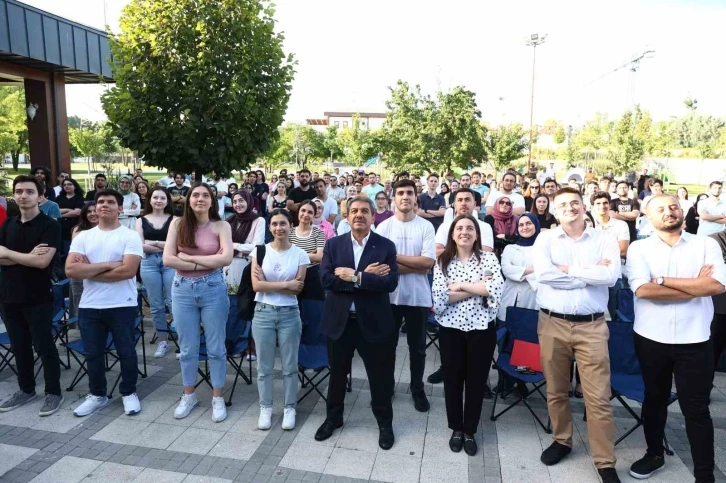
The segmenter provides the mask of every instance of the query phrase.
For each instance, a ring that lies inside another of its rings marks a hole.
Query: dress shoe
[[[389,450],[393,445],[395,440],[393,430],[392,428],[380,428],[379,441],[379,447],[384,450]]]
[[[322,441],[326,440],[331,437],[335,429],[341,428],[343,426],[343,422],[337,423],[326,419],[317,431],[314,437],[316,441]]]
[[[485,384],[483,394],[483,398],[489,400],[493,399],[493,394],[491,390],[488,385],[489,384]]]
[[[439,369],[434,372],[430,375],[428,376],[427,381],[428,383],[433,384],[438,384],[443,382],[443,368],[439,366]]]
[[[462,449],[464,441],[464,435],[462,431],[453,431],[452,435],[449,442],[449,446],[452,452],[459,453]]]
[[[464,434],[464,450],[468,456],[475,456],[478,450],[477,444],[473,435],[468,435]]]
[[[567,446],[561,444],[557,442],[553,442],[541,455],[541,462],[548,466],[554,465],[558,463],[566,456],[571,452],[571,448]]]
[[[598,473],[603,483],[622,483],[618,476],[615,468],[602,468],[598,469]]]
[[[422,412],[428,412],[430,408],[430,404],[423,390],[418,392],[412,393],[412,397],[414,402],[414,406],[417,411]]]

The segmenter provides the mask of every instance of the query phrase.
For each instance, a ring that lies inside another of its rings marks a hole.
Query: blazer
[[[376,341],[389,336],[395,332],[396,327],[390,302],[389,294],[396,289],[398,282],[398,269],[396,261],[396,249],[393,242],[371,231],[357,268],[355,265],[351,238],[353,234],[348,233],[331,238],[326,242],[319,272],[326,295],[321,330],[322,334],[334,340],[339,339],[343,333],[348,320],[351,304],[355,303],[357,319],[362,335],[366,341]],[[379,276],[369,273],[363,273],[358,287],[351,282],[345,282],[334,274],[336,267],[347,267],[363,272],[368,265],[376,262],[389,265],[390,269],[388,276]]]

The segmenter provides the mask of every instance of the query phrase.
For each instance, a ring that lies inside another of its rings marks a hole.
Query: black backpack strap
[[[266,246],[267,245],[263,244],[261,245],[257,245],[257,262],[259,267],[262,267],[262,263],[263,263],[266,252]]]

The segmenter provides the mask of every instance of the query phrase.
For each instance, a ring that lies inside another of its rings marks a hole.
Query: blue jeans
[[[229,303],[226,282],[221,270],[217,270],[207,275],[199,277],[183,277],[175,275],[172,287],[172,311],[179,340],[182,378],[184,387],[195,386],[199,361],[200,329],[203,325],[213,389],[220,389],[224,387],[226,371],[225,327],[229,312]]]
[[[296,406],[298,387],[298,353],[302,331],[302,323],[298,306],[273,306],[257,302],[252,325],[252,334],[255,341],[257,353],[257,377],[260,406],[271,407],[273,402],[273,374],[276,349],[276,342],[279,342],[283,376],[284,406],[292,409]]]
[[[95,396],[107,396],[107,388],[105,372],[105,355],[108,333],[112,334],[113,340],[119,360],[121,376],[119,388],[120,393],[125,396],[135,393],[138,375],[137,370],[138,359],[135,347],[134,333],[135,318],[138,311],[138,306],[101,309],[79,308],[79,325],[82,339],[86,354],[86,362],[90,393]]]
[[[140,270],[142,281],[149,297],[150,311],[157,334],[166,334],[168,330],[166,319],[166,307],[171,308],[172,301],[171,294],[171,289],[175,274],[175,270],[164,266],[162,262],[162,253],[152,253],[146,255],[141,261]]]

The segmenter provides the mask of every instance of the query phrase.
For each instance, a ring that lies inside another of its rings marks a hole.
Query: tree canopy
[[[137,151],[146,164],[186,172],[195,171],[199,177],[203,173],[214,171],[225,174],[237,169],[246,169],[275,142],[289,99],[295,64],[293,57],[282,52],[283,34],[275,32],[274,7],[264,0],[138,0],[125,6],[120,22],[121,32],[110,39],[114,62],[112,67],[116,85],[103,95],[102,100],[112,131],[124,146]]]
[[[3,162],[6,154],[10,153],[13,166],[13,170],[17,171],[20,154],[28,152],[28,134],[26,120],[25,101],[24,90],[19,87],[0,87],[0,163]]]

